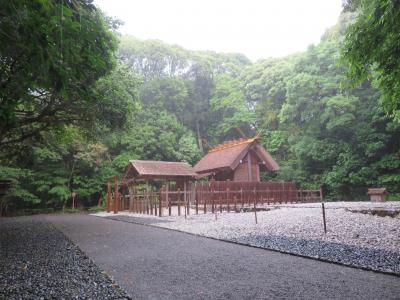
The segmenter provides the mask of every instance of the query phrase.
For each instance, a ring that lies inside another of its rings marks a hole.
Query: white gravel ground
[[[311,240],[320,240],[362,247],[400,252],[400,217],[392,218],[360,213],[352,213],[346,209],[374,209],[381,208],[400,211],[400,202],[371,203],[367,202],[337,202],[333,203],[325,203],[326,213],[327,232],[325,235],[323,229],[321,203],[305,204],[291,204],[271,206],[272,210],[257,212],[258,224],[255,224],[255,212],[240,213],[228,212],[217,213],[217,221],[212,213],[195,215],[193,209],[186,220],[182,214],[179,218],[175,210],[172,217],[165,216],[160,219],[167,221],[153,224],[153,225],[216,238],[233,239],[248,235],[266,235],[281,236]],[[159,219],[154,216],[121,212],[117,215],[125,215],[133,217]],[[112,213],[97,213],[96,216],[112,216]]]

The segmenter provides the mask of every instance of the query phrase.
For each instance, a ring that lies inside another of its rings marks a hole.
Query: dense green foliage
[[[70,1],[31,0],[27,1],[1,1],[0,10],[0,147],[14,147],[26,139],[38,137],[41,132],[65,124],[75,123],[87,127],[92,127],[104,113],[104,105],[94,92],[93,87],[97,80],[109,72],[114,64],[114,52],[117,46],[116,39],[100,11],[88,1]]]
[[[140,159],[186,161],[194,165],[209,147],[226,140],[240,137],[235,129],[239,128],[249,136],[261,134],[263,143],[281,166],[281,171],[276,174],[266,174],[265,178],[293,180],[303,187],[323,187],[330,198],[351,200],[365,197],[367,186],[386,186],[394,197],[400,195],[400,125],[384,113],[380,101],[381,94],[366,77],[358,88],[348,88],[347,82],[348,66],[339,63],[346,30],[355,18],[355,13],[347,12],[342,14],[337,25],[327,31],[319,44],[310,46],[306,52],[282,58],[262,60],[252,63],[241,54],[221,54],[205,51],[190,51],[158,41],[142,41],[129,36],[122,36],[116,55],[118,61],[112,72],[91,79],[90,92],[95,98],[89,107],[80,106],[81,114],[91,114],[97,120],[89,122],[90,128],[79,122],[72,122],[38,133],[36,138],[25,139],[12,151],[6,147],[1,147],[0,156],[2,176],[12,179],[15,184],[6,199],[14,207],[27,205],[52,206],[70,205],[70,193],[75,191],[81,204],[94,205],[104,194],[104,182],[111,176],[122,173],[129,159]],[[68,94],[62,93],[63,100],[69,101]]]
[[[349,76],[353,83],[358,84],[368,78],[373,78],[376,82],[376,84],[382,92],[382,98],[384,106],[387,112],[400,120],[400,48],[399,44],[400,36],[400,1],[386,0],[359,0],[349,2],[350,8],[357,11],[358,15],[355,23],[350,26],[346,38],[343,50],[343,55],[349,63],[350,67],[348,70]]]

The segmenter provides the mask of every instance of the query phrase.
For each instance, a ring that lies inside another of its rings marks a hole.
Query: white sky
[[[141,39],[158,39],[171,44],[176,44],[192,50],[213,50],[219,52],[235,52],[242,53],[254,61],[261,58],[284,56],[296,52],[306,50],[310,44],[317,43],[326,29],[335,24],[341,11],[342,0],[196,0],[95,0],[94,3],[102,9],[107,15],[117,17],[125,23],[119,31],[124,34],[129,34]]]

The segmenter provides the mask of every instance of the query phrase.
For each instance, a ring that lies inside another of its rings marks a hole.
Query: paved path
[[[98,264],[103,269],[107,272],[135,299],[311,299],[400,299],[400,278],[388,275],[380,274],[288,255],[209,239],[163,229],[83,215],[64,215],[47,217]]]

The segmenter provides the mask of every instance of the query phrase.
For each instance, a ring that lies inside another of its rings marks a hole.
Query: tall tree
[[[108,73],[114,65],[114,52],[117,46],[115,37],[102,14],[89,0],[24,0],[22,1],[2,1],[0,8],[0,146],[11,146],[28,138],[37,136],[40,132],[54,126],[70,123],[74,123],[83,126],[92,126],[97,117],[95,110],[98,100],[91,89],[98,79]]]
[[[365,79],[374,78],[378,87],[382,92],[383,105],[386,111],[400,121],[400,48],[399,44],[400,36],[400,1],[394,0],[360,0],[358,1],[351,1],[347,4],[351,9],[355,9],[358,13],[355,23],[350,26],[348,30],[342,52],[343,57],[348,61],[350,67],[348,73],[350,79],[356,84],[362,83]]]

